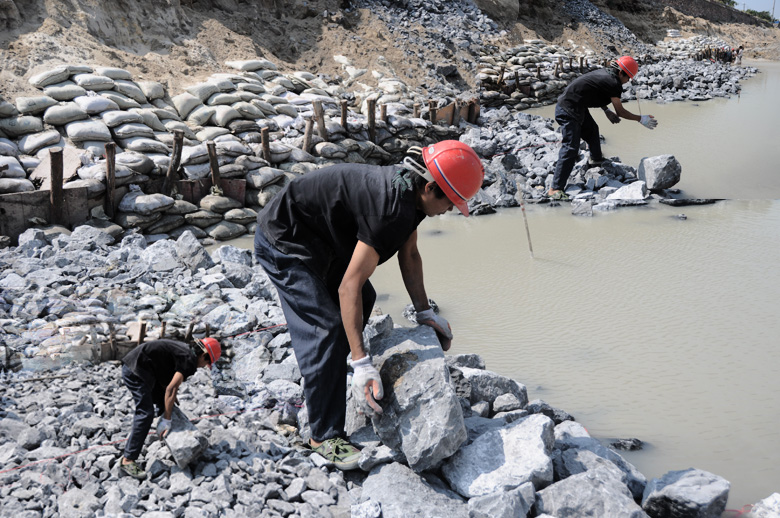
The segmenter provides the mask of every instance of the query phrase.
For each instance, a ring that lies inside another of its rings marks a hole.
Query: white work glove
[[[160,417],[157,424],[157,433],[160,437],[164,437],[166,433],[170,431],[171,427],[171,420]]]
[[[642,115],[640,121],[641,124],[647,128],[652,130],[656,127],[658,123],[657,122],[652,115]]]
[[[376,401],[383,398],[383,388],[381,378],[378,371],[371,362],[370,356],[366,356],[358,360],[351,361],[351,365],[354,371],[351,386],[352,394],[357,404],[359,413],[371,416],[384,413],[382,409]]]
[[[436,314],[432,308],[426,310],[417,312],[416,317],[417,324],[426,325],[432,327],[436,332],[442,345],[442,349],[446,351],[450,348],[451,342],[453,337],[450,324],[442,317]]]

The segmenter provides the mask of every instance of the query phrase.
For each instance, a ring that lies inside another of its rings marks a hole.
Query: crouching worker
[[[139,345],[124,357],[122,372],[123,381],[131,393],[136,406],[131,433],[125,445],[124,454],[120,467],[123,472],[137,479],[143,479],[147,476],[136,461],[139,456],[155,415],[155,406],[160,417],[156,431],[163,437],[171,427],[171,417],[174,405],[177,401],[177,393],[182,382],[195,373],[197,368],[209,367],[217,361],[221,355],[221,346],[215,338],[195,339],[193,348],[180,341],[165,339],[154,340]]]
[[[360,451],[345,440],[347,356],[351,351],[351,365],[354,370],[352,393],[363,412],[369,415],[383,412],[378,403],[383,394],[381,379],[364,347],[362,331],[374,306],[376,294],[369,280],[376,267],[397,254],[404,285],[417,312],[417,321],[435,329],[445,351],[449,348],[452,335],[449,323],[431,310],[423,281],[422,261],[417,245],[417,227],[425,217],[443,214],[456,207],[467,217],[469,213],[467,202],[481,189],[484,173],[479,157],[469,146],[457,141],[444,141],[421,149],[413,149],[421,158],[408,157],[398,166],[379,166],[344,164],[324,168],[293,180],[259,213],[255,241],[255,256],[277,289],[302,377],[311,433],[310,447],[342,470],[356,469]]]

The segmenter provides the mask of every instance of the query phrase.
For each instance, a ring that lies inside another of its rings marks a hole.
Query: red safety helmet
[[[484,171],[481,161],[473,149],[466,144],[455,140],[446,140],[435,144],[424,147],[422,151],[423,160],[434,181],[464,216],[469,217],[468,202],[481,188],[484,176]]]
[[[630,56],[623,56],[616,60],[616,62],[620,69],[624,71],[630,78],[634,78],[638,72],[638,65],[635,59]]]
[[[201,347],[203,351],[208,353],[210,360],[210,364],[214,364],[221,356],[222,351],[220,343],[215,339],[210,337],[206,337],[202,339],[195,338],[195,343]]]

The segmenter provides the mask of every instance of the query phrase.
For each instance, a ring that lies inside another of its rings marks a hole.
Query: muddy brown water
[[[691,197],[732,198],[712,205],[675,208],[657,204],[605,213],[589,218],[571,216],[566,207],[526,206],[535,257],[529,253],[520,209],[505,209],[494,215],[469,218],[451,215],[425,220],[419,230],[427,291],[452,325],[455,337],[451,353],[479,353],[489,369],[525,383],[531,399],[540,398],[571,413],[598,439],[637,437],[646,443],[643,451],[621,453],[650,479],[670,471],[695,467],[723,476],[732,483],[728,508],[738,509],[780,491],[780,318],[780,165],[780,63],[757,63],[763,73],[743,83],[742,96],[726,100],[661,105],[642,101],[642,111],[657,116],[660,125],[653,133],[628,120],[614,126],[597,118],[606,139],[605,151],[636,167],[643,156],[672,153],[684,166],[679,186]],[[408,300],[395,259],[379,267],[371,279],[379,295],[377,305],[400,325],[412,325],[400,315]],[[251,237],[230,243],[251,248]],[[535,111],[551,117],[552,106]]]

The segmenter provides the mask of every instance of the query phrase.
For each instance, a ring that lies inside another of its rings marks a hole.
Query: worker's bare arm
[[[171,420],[172,411],[176,401],[178,389],[184,380],[184,375],[180,372],[176,372],[168,386],[166,388],[164,401],[165,407],[163,417],[168,420]]]
[[[342,320],[347,336],[353,360],[358,360],[366,355],[363,344],[362,330],[363,326],[363,311],[362,290],[363,286],[376,269],[379,261],[379,255],[375,249],[362,241],[358,241],[351,259],[338,290]]]
[[[611,100],[616,114],[620,117],[628,120],[639,121],[641,116],[636,115],[624,108],[621,101],[619,97],[612,97]]]

